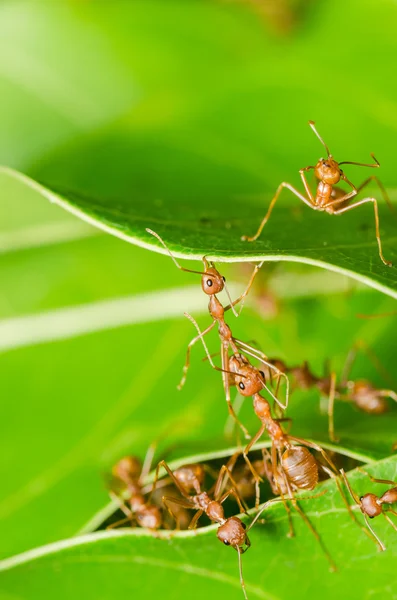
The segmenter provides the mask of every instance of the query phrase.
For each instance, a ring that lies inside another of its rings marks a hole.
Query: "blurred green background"
[[[367,161],[372,150],[382,163],[381,176],[392,197],[395,192],[395,134],[397,127],[396,34],[397,6],[394,0],[335,0],[331,2],[182,0],[152,1],[37,0],[0,2],[0,163],[36,178],[96,197],[118,198],[167,189],[169,218],[172,223],[172,196],[197,202],[206,197],[236,193],[256,195],[274,189],[284,179],[298,184],[298,169],[316,160],[322,151],[307,126],[308,119],[316,120],[333,153],[342,160]],[[177,392],[186,345],[194,332],[182,312],[190,310],[204,327],[209,320],[197,277],[178,272],[170,260],[104,234],[64,212],[8,172],[0,173],[0,397],[0,482],[1,556],[5,557],[75,535],[108,500],[103,476],[118,457],[129,452],[143,456],[149,443],[160,438],[160,449],[177,442],[175,457],[230,446],[223,433],[226,414],[219,377],[201,360],[202,350],[196,347],[186,388]],[[360,321],[355,314],[394,310],[393,300],[329,272],[305,266],[277,264],[264,267],[249,305],[234,326],[240,339],[256,339],[266,353],[297,364],[307,358],[319,374],[327,357],[340,373],[347,352],[356,341],[364,340],[379,357],[391,379],[387,382],[364,355],[359,357],[353,374],[372,379],[378,386],[395,386],[395,318]],[[336,576],[329,574],[313,543],[303,531],[295,552],[307,551],[316,584],[304,597],[305,585],[296,570],[309,566],[295,561],[285,540],[274,540],[261,554],[260,539],[247,556],[247,580],[253,584],[252,597],[284,598],[313,597],[321,591],[321,597],[378,598],[388,590],[396,598],[396,585],[390,583],[397,544],[391,537],[388,557],[377,557],[375,547],[357,548],[362,571],[350,564]],[[108,586],[99,575],[101,560],[72,585],[64,580],[62,567],[37,567],[28,561],[23,577],[11,569],[4,574],[4,598],[53,598],[85,597],[88,589],[98,598],[110,599],[119,593],[140,592],[142,597],[184,598],[191,583],[186,571],[174,572],[154,559],[150,569],[132,565],[115,576],[110,559],[106,566]],[[336,406],[336,425],[343,446],[376,458],[388,457],[396,437],[396,409],[375,419],[357,412],[351,405]],[[194,578],[193,598],[201,593],[240,598],[236,559],[210,535],[203,546],[212,558],[209,566],[227,579]],[[327,425],[315,394],[296,394],[290,407],[295,434],[326,441]],[[249,277],[249,269],[229,264],[224,272],[239,290]],[[187,562],[200,569],[200,539],[186,541]],[[149,556],[156,541],[122,539],[132,556],[146,543]],[[184,552],[181,541],[177,547],[153,549],[173,562]],[[258,425],[247,402],[241,416],[254,433]],[[255,551],[262,562],[260,582],[249,562]],[[188,172],[179,169],[186,159],[196,167]],[[334,545],[344,548],[343,530]],[[368,564],[377,575],[369,579]],[[227,577],[238,583],[228,587]]]

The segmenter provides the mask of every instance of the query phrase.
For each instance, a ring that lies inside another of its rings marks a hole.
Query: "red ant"
[[[284,188],[288,189],[303,202],[312,209],[318,211],[324,211],[331,215],[339,215],[369,202],[373,203],[375,220],[376,236],[380,258],[385,265],[391,267],[392,263],[386,260],[383,255],[379,229],[379,220],[377,200],[371,196],[350,204],[352,199],[366,186],[373,180],[377,183],[390,209],[394,210],[383,185],[376,176],[370,176],[357,189],[346,176],[340,167],[343,163],[372,168],[378,168],[380,164],[372,153],[371,156],[375,162],[374,164],[366,164],[348,161],[338,162],[332,157],[327,146],[317,131],[313,121],[309,121],[310,126],[327,152],[327,159],[321,158],[315,166],[307,166],[299,171],[305,189],[306,195],[303,194],[290,184],[285,182],[280,184],[254,237],[242,236],[242,240],[255,241],[260,235],[263,228],[269,219],[275,204],[281,192]],[[313,169],[318,182],[316,192],[312,193],[305,173]],[[347,193],[341,189],[334,186],[342,180],[347,183],[353,190]]]
[[[242,570],[242,554],[248,550],[251,544],[248,535],[249,529],[241,519],[235,516],[226,518],[222,504],[230,495],[234,496],[238,504],[240,511],[246,513],[246,509],[242,504],[240,497],[237,491],[233,477],[227,465],[222,465],[217,479],[214,485],[212,494],[202,491],[203,477],[204,472],[201,465],[185,465],[173,472],[164,460],[157,465],[153,486],[155,491],[161,467],[165,470],[184,499],[179,499],[163,495],[163,502],[170,514],[175,518],[169,503],[177,504],[185,508],[197,510],[188,528],[194,530],[201,515],[205,513],[210,520],[218,524],[217,536],[220,541],[228,546],[232,546],[238,553],[240,580],[245,598],[247,598]],[[232,487],[224,493],[225,474],[232,481]]]
[[[389,505],[386,510],[397,516],[397,512],[390,507],[391,504],[397,503],[397,483],[391,480],[374,478],[359,467],[358,470],[367,475],[372,482],[394,486],[380,496],[371,493],[367,493],[359,498],[352,488],[343,469],[340,471],[352,498],[363,514],[367,526],[382,551],[386,550],[385,546],[373,529],[369,523],[368,518],[372,519],[382,514],[391,526],[397,531],[397,527],[386,513],[382,509],[384,505]]]
[[[209,297],[209,313],[213,320],[211,324],[202,332],[193,318],[189,314],[185,314],[197,329],[198,334],[188,345],[185,364],[183,370],[183,376],[178,388],[181,389],[185,382],[188,369],[190,365],[190,355],[192,347],[198,340],[202,341],[212,368],[222,371],[223,381],[229,413],[236,423],[243,431],[246,438],[250,437],[247,430],[237,417],[233,408],[230,397],[230,383],[229,379],[230,373],[227,367],[229,346],[238,360],[243,364],[244,358],[240,351],[255,357],[271,369],[275,370],[279,376],[285,378],[287,387],[286,394],[286,405],[288,401],[288,378],[271,364],[266,361],[266,356],[247,344],[233,337],[231,330],[224,318],[224,313],[245,299],[253,283],[255,277],[263,263],[258,264],[254,269],[246,289],[236,300],[232,301],[228,292],[230,304],[224,307],[216,295],[226,288],[225,279],[219,272],[212,263],[203,257],[204,272],[187,269],[179,264],[160,236],[149,228],[145,230],[157,238],[163,246],[177,267],[181,270],[202,275],[202,289]],[[217,367],[213,362],[204,340],[204,336],[208,334],[217,323],[221,343],[221,368]],[[274,398],[278,403],[278,398]]]
[[[293,377],[293,386],[302,389],[309,389],[315,386],[323,396],[328,396],[328,428],[330,441],[338,441],[335,435],[334,426],[334,403],[335,399],[353,403],[361,411],[373,415],[383,414],[390,409],[386,399],[389,398],[397,402],[397,393],[389,389],[378,389],[369,381],[364,379],[350,380],[349,376],[357,351],[357,346],[349,352],[346,359],[340,383],[336,384],[336,376],[335,372],[319,377],[314,375],[306,360],[301,366],[289,367],[282,361],[277,359],[269,359],[277,368]],[[366,350],[367,355],[372,359],[374,363],[378,363],[376,357],[371,355],[361,342],[360,347]],[[376,368],[381,369],[381,365]]]
[[[272,442],[271,455],[272,476],[266,473],[274,493],[279,494],[287,511],[290,523],[290,535],[294,535],[289,509],[284,496],[288,496],[294,508],[303,519],[321,545],[320,537],[297,503],[293,492],[300,490],[312,490],[316,487],[319,480],[319,469],[334,479],[344,502],[352,519],[355,520],[340,484],[338,470],[323,448],[315,443],[284,433],[278,420],[272,418],[269,402],[259,394],[261,390],[258,369],[247,363],[243,373],[235,372],[235,382],[243,396],[253,396],[254,411],[263,425],[244,450],[243,455],[254,477],[256,485],[256,507],[259,502],[259,484],[261,479],[249,461],[248,454],[253,446],[266,430]],[[327,465],[320,464],[310,452],[309,448],[318,451]],[[323,546],[322,547],[333,569],[335,566],[329,554]],[[230,369],[233,370],[234,356],[230,360]]]
[[[143,483],[150,470],[151,465],[154,453],[154,447],[150,446],[147,452],[143,465],[137,457],[133,456],[126,456],[120,459],[112,469],[112,474],[118,485],[121,489],[121,494],[117,494],[112,491],[109,492],[112,499],[116,501],[119,507],[127,517],[110,525],[108,528],[113,528],[128,522],[136,522],[138,526],[147,528],[153,532],[160,528],[163,524],[163,518],[161,509],[145,499],[143,491]],[[121,499],[124,494],[128,494],[127,502],[129,507]]]

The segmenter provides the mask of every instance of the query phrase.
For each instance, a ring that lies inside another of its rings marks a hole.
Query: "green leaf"
[[[126,241],[150,249],[167,253],[157,240],[146,231],[147,225],[161,235],[172,252],[178,257],[200,260],[202,256],[219,261],[285,261],[300,262],[324,268],[344,274],[397,298],[397,269],[385,267],[379,258],[374,230],[373,211],[363,209],[357,214],[346,214],[340,219],[328,222],[329,215],[316,213],[308,209],[295,214],[290,209],[282,208],[275,214],[259,240],[252,244],[241,241],[241,234],[254,232],[263,214],[258,208],[226,196],[199,199],[195,202],[182,202],[169,198],[168,202],[156,200],[157,194],[146,195],[141,193],[134,198],[121,199],[117,201],[93,199],[69,192],[60,195],[56,187],[52,189],[45,188],[15,172],[15,176],[41,192],[47,198],[91,224]],[[383,251],[388,260],[397,262],[397,236],[395,232],[397,220],[391,218],[381,208]],[[242,218],[247,211],[251,216]],[[271,201],[269,195],[266,206]]]
[[[191,324],[183,319],[183,310],[191,311],[203,328],[208,322],[206,297],[200,292],[198,276],[180,273],[168,259],[124,243],[111,236],[88,236],[80,230],[68,243],[56,227],[41,246],[40,237],[25,239],[24,232],[65,223],[66,213],[56,206],[42,203],[41,194],[5,175],[0,181],[10,205],[9,222],[2,218],[3,238],[24,240],[24,249],[8,248],[0,257],[3,289],[0,301],[0,394],[2,398],[0,425],[0,451],[8,460],[1,462],[1,554],[5,556],[76,534],[108,502],[104,476],[120,455],[131,451],[143,456],[148,445],[155,439],[163,439],[160,449],[177,442],[182,456],[186,456],[186,448],[218,450],[228,445],[223,432],[227,414],[219,376],[201,361],[203,350],[195,347],[190,372],[184,391],[177,391],[187,343],[194,334]],[[389,374],[394,372],[394,338],[389,319],[359,320],[354,314],[392,310],[391,300],[363,289],[353,292],[339,276],[330,281],[317,269],[292,271],[285,265],[252,290],[251,305],[233,325],[241,339],[256,339],[269,355],[281,357],[292,365],[307,359],[316,373],[321,373],[325,357],[340,374],[347,352],[356,339],[366,340]],[[335,404],[336,429],[343,447],[378,458],[387,456],[395,439],[397,410],[375,417],[358,412],[350,404]],[[327,418],[319,408],[317,393],[296,393],[292,397],[289,411],[295,434],[327,442]],[[353,370],[353,377],[367,377],[380,387],[391,385],[362,354]],[[271,313],[262,310],[261,286],[265,284],[277,302]],[[241,417],[253,433],[259,428],[249,402],[245,403]],[[235,293],[245,284],[248,274],[229,264],[229,281],[240,281]],[[216,333],[208,342],[213,352],[219,351]],[[39,207],[49,209],[39,217]]]
[[[156,538],[139,529],[101,532],[67,540],[20,555],[3,562],[2,585],[4,595],[29,600],[41,599],[44,586],[48,597],[67,598],[84,598],[91,595],[102,600],[130,595],[149,598],[167,594],[178,600],[189,596],[195,597],[195,589],[211,597],[227,597],[233,600],[242,598],[238,575],[237,554],[231,549],[220,546],[215,534],[217,526],[209,526],[194,532],[179,532],[170,537],[169,532]],[[320,484],[319,489],[327,490],[324,496],[301,502],[301,506],[318,532],[337,564],[338,573],[332,573],[320,546],[297,515],[292,514],[297,536],[292,539],[287,539],[288,524],[285,511],[280,504],[271,505],[264,514],[266,521],[264,525],[257,525],[249,533],[253,547],[243,556],[243,568],[249,598],[273,599],[290,597],[292,589],[294,598],[321,597],[327,600],[340,596],[358,600],[368,595],[377,599],[390,592],[397,554],[397,542],[395,531],[381,518],[374,519],[372,525],[387,546],[387,552],[379,553],[374,542],[350,519],[334,483],[330,481]],[[352,485],[359,495],[370,490],[380,493],[386,487],[370,483],[366,476],[356,471],[348,475]],[[396,478],[397,458],[393,457],[370,466],[367,471],[383,478]],[[302,573],[307,577],[303,586]]]

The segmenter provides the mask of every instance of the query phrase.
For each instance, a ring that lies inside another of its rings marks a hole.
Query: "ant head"
[[[333,185],[339,182],[343,174],[342,170],[340,168],[338,163],[333,159],[328,147],[318,132],[313,121],[309,121],[309,125],[325,149],[327,154],[327,159],[320,159],[315,167],[315,176],[324,183],[331,185]]]
[[[119,479],[124,482],[128,482],[129,480],[138,478],[141,473],[142,467],[141,463],[139,459],[133,456],[125,456],[118,461],[112,468],[112,474]]]
[[[382,511],[382,508],[378,500],[378,497],[374,494],[369,493],[359,498],[361,503],[360,507],[362,512],[371,518],[380,515]]]
[[[212,295],[216,294],[220,292],[224,289],[225,282],[225,278],[221,275],[215,267],[206,268],[201,280],[202,290],[208,295]]]
[[[246,525],[237,517],[230,517],[218,528],[217,535],[218,539],[223,543],[228,546],[232,546],[237,550],[242,547],[250,544],[248,536],[246,532]]]
[[[329,157],[326,159],[321,158],[316,165],[314,171],[316,177],[324,183],[331,185],[337,184],[340,180],[343,175],[343,173],[339,166],[338,162],[334,160],[331,156],[327,156]]]
[[[156,506],[150,505],[146,506],[144,510],[137,514],[137,522],[141,527],[153,530],[161,528],[162,522],[162,518],[160,509]]]
[[[239,393],[243,396],[251,396],[260,392],[263,388],[265,384],[265,373],[249,364],[241,367],[235,377],[235,383],[238,389]]]

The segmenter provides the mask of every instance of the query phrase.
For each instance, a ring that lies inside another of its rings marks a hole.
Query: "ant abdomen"
[[[318,467],[315,459],[308,449],[302,446],[295,446],[290,448],[283,453],[281,462],[283,469],[292,485],[298,489],[307,490],[313,490],[316,486],[318,482]]]

